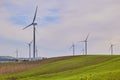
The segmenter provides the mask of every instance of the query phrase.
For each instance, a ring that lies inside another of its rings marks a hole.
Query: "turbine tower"
[[[111,44],[110,47],[110,51],[112,56],[113,54],[113,46],[115,45]]]
[[[87,55],[88,49],[87,50],[88,44],[87,45],[88,41],[89,34],[88,34],[85,40],[81,41],[78,42],[84,42],[85,44],[85,50],[84,48],[85,52],[85,55]]]
[[[18,59],[18,49],[16,49],[16,59]]]
[[[82,55],[84,55],[84,48],[80,51],[82,51]]]
[[[73,57],[75,54],[75,45],[74,42],[70,48],[74,49],[73,50]]]
[[[27,43],[29,48],[29,60],[31,60],[31,47],[32,41],[29,43]]]
[[[36,8],[34,16],[32,23],[27,26],[24,28],[23,29],[23,30],[31,26],[33,26],[33,57],[35,60],[35,55],[36,43],[36,33],[35,35],[36,31],[35,33],[36,30],[35,25],[36,27],[37,23],[35,23],[36,17],[38,6],[36,6]]]
[[[38,49],[36,45],[36,58],[38,58]]]

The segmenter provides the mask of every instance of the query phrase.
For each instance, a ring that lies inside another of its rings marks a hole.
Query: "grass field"
[[[113,56],[107,55],[90,55],[86,56],[77,56],[71,57],[73,56],[62,57],[52,58],[39,61],[31,62],[13,63],[1,63],[0,66],[0,80],[120,80],[120,56],[116,55],[111,55]]]

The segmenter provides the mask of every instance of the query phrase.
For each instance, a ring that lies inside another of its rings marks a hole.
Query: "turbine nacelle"
[[[36,23],[32,23],[34,26],[38,24]]]

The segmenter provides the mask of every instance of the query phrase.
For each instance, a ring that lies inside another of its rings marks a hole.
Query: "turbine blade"
[[[23,29],[23,30],[31,26],[32,24],[33,26],[33,23],[29,25],[24,28]]]
[[[35,21],[37,12],[38,6],[36,6],[35,15],[34,13],[33,24],[34,22]]]
[[[87,41],[90,34],[88,34],[85,40],[86,41]]]

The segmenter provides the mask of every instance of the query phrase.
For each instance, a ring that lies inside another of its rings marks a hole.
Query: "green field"
[[[21,64],[27,64],[22,66],[24,66],[32,64],[37,66],[34,66],[29,69],[26,69],[13,72],[6,74],[5,73],[0,75],[0,80],[120,80],[120,56],[116,55],[90,55],[86,56],[79,56],[69,57],[71,56],[65,57],[60,57],[47,59],[39,61],[33,62],[26,62]],[[12,64],[7,63],[10,65],[16,64],[18,65],[22,63],[10,63]],[[0,65],[2,65],[1,63]]]

